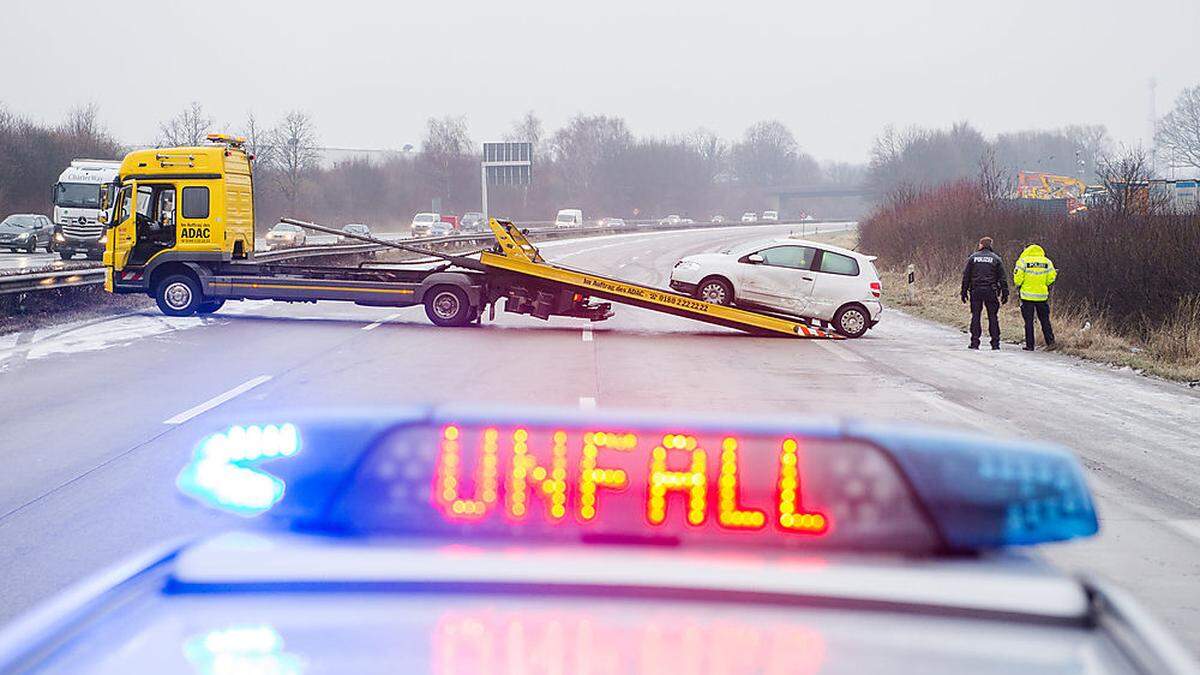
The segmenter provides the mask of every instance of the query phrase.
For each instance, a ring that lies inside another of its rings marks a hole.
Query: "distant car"
[[[460,220],[460,229],[464,232],[482,232],[487,230],[487,225],[484,221],[484,217],[482,213],[478,212],[465,212]]]
[[[28,253],[33,253],[39,247],[45,247],[46,252],[51,252],[53,247],[52,237],[53,227],[51,220],[46,216],[35,214],[15,214],[7,217],[0,223],[0,248],[8,247],[10,251],[15,252],[22,249]]]
[[[757,214],[753,212],[745,212],[741,218],[741,222],[756,222],[758,219]]]
[[[302,228],[296,225],[288,223],[280,222],[270,229],[266,236],[267,245],[269,249],[304,246],[306,242],[306,234]]]
[[[441,222],[441,218],[439,214],[430,212],[422,212],[416,214],[412,220],[411,225],[411,237],[424,237],[430,235],[435,223]]]
[[[428,236],[439,237],[448,236],[455,233],[454,223],[446,220],[441,220],[431,224]]]
[[[880,279],[873,263],[874,257],[838,247],[791,238],[777,238],[748,242],[719,252],[687,256],[677,262],[671,272],[670,287],[710,303],[760,308],[829,323],[839,332],[850,338],[860,337],[879,321],[882,312]]]
[[[583,225],[583,214],[581,209],[573,208],[559,210],[556,216],[555,223],[555,228],[580,227]]]
[[[666,217],[659,220],[659,224],[664,226],[675,225],[681,224],[683,220],[680,215],[672,214]]]
[[[779,218],[779,215],[777,211],[764,211],[761,219],[764,221],[771,221],[778,222]]]
[[[715,224],[724,224],[725,220],[724,216],[720,215],[715,215],[710,219],[710,223]]]
[[[370,228],[364,224],[351,223],[342,228],[342,233],[364,236],[371,236]],[[338,243],[354,243],[362,241],[353,238],[338,235]]]
[[[451,230],[459,230],[459,220],[458,216],[446,214],[442,214],[440,217],[441,222],[447,223],[451,226]]]
[[[602,227],[617,228],[626,226],[624,219],[608,217],[607,218],[603,218],[598,221],[598,225]]]

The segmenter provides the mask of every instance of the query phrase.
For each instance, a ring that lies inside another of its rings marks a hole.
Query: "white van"
[[[62,172],[53,190],[53,221],[54,225],[53,246],[60,254],[63,259],[69,259],[77,253],[83,253],[92,259],[100,259],[104,245],[104,225],[99,222],[101,185],[115,183],[121,162],[105,160],[77,159],[72,161],[69,167]]]
[[[555,221],[555,227],[559,228],[572,227],[581,227],[583,224],[583,214],[581,209],[572,208],[570,209],[562,209],[558,211]]]

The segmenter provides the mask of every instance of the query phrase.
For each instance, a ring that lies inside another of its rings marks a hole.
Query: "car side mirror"
[[[746,261],[751,264],[761,264],[765,262],[765,258],[759,254],[751,254],[746,257]]]

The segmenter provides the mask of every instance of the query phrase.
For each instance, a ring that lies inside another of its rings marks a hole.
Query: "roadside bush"
[[[860,248],[879,256],[883,267],[900,268],[912,262],[931,281],[956,278],[981,236],[992,236],[1009,270],[1026,245],[1041,244],[1060,272],[1053,292],[1058,302],[1087,303],[1102,310],[1111,321],[1144,338],[1175,314],[1177,304],[1200,288],[1200,267],[1194,259],[1200,250],[1200,215],[1140,215],[1101,210],[1073,217],[1048,214],[1008,202],[986,200],[974,182],[960,181],[926,191],[896,194],[860,227]]]
[[[1052,294],[1057,323],[1079,325],[1078,347],[1110,351],[1127,342],[1129,348],[1149,351],[1155,358],[1195,369],[1200,351],[1200,268],[1195,259],[1200,249],[1200,215],[1161,215],[1133,214],[1103,209],[1069,217],[1020,206],[1017,202],[987,199],[975,181],[958,181],[923,191],[897,191],[860,226],[859,249],[879,256],[881,269],[899,270],[914,263],[924,284],[936,292],[951,294],[957,303],[958,280],[967,256],[974,250],[980,237],[992,236],[1009,272],[1024,247],[1035,242],[1044,248],[1059,272]]]

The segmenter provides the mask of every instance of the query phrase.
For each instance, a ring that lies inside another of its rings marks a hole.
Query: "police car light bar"
[[[785,420],[741,421],[594,414],[433,409],[373,416],[319,417],[289,423],[236,425],[202,440],[176,481],[182,492],[206,505],[298,530],[342,534],[583,541],[877,550],[911,553],[975,550],[1040,543],[1093,535],[1099,527],[1079,463],[1072,455],[1055,447],[1001,442],[907,428]]]

